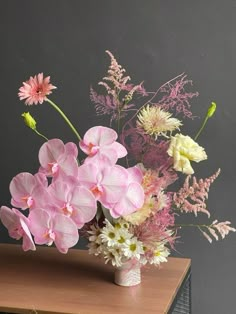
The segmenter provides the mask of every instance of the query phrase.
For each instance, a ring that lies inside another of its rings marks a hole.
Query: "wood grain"
[[[98,258],[90,255],[85,251],[72,249],[66,255],[60,254],[55,248],[37,247],[37,252],[23,252],[20,246],[11,244],[0,244],[0,311],[15,313],[50,313],[103,314],[120,313],[139,314],[166,313],[171,305],[174,298],[190,266],[190,260],[181,258],[169,258],[168,262],[163,265],[161,269],[149,266],[142,269],[142,284],[130,288],[117,286],[113,282],[114,269]]]

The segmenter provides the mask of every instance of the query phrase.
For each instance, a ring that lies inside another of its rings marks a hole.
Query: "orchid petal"
[[[81,227],[87,222],[91,221],[94,217],[96,213],[97,209],[96,199],[95,198],[92,192],[91,192],[87,189],[83,187],[75,187],[71,196],[70,204],[74,209],[73,213],[71,217],[76,223],[77,227]]]
[[[32,174],[25,172],[24,172],[15,176],[10,183],[10,192],[12,196],[12,200],[11,202],[13,206],[25,209],[29,207],[27,203],[27,198],[32,195],[31,194],[32,190],[34,187],[36,183],[36,179],[35,178]]]
[[[96,126],[91,128],[85,133],[84,138],[84,143],[88,145],[91,143],[94,145],[100,146],[109,145],[113,143],[117,138],[117,134],[113,129],[101,126]]]
[[[115,142],[111,144],[110,147],[114,150],[116,151],[118,158],[121,158],[126,156],[127,155],[127,151],[125,147],[121,144],[117,142]]]
[[[127,186],[128,174],[128,173],[125,168],[117,165],[112,167],[107,167],[103,169],[102,174],[103,177],[101,181],[101,185],[104,189],[104,193],[101,197],[101,202],[104,203],[105,207],[107,202],[110,203],[116,203],[119,199],[121,195],[125,190]]]
[[[65,144],[65,146],[66,154],[75,157],[73,158],[77,158],[78,156],[78,149],[76,145],[76,144],[73,143],[73,142],[69,142]]]
[[[78,230],[76,225],[70,218],[60,214],[56,214],[53,220],[53,232],[54,230],[56,236],[54,241],[57,248],[61,253],[67,253],[68,249],[68,248],[72,247],[78,242],[79,238]]]
[[[56,162],[60,156],[64,154],[65,152],[65,147],[63,142],[59,139],[52,139],[42,145],[39,151],[39,161],[42,167],[44,168],[48,168],[48,164],[51,163]]]
[[[137,183],[131,183],[128,188],[126,192],[119,201],[115,205],[111,210],[111,215],[115,218],[119,217],[120,216],[124,216],[132,213],[143,206],[144,200],[144,193],[143,189],[141,185]]]
[[[51,215],[50,217],[49,213],[42,209],[35,209],[30,212],[29,216],[30,224],[30,230],[33,235],[34,235],[34,239],[36,244],[48,244],[48,242],[47,233],[51,226],[50,219],[51,221]]]

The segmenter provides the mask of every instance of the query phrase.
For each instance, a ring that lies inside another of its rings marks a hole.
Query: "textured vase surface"
[[[134,263],[131,261],[127,261],[125,264],[120,267],[115,269],[115,276],[114,280],[117,285],[129,287],[129,286],[133,286],[137,285],[141,283],[141,273],[140,264],[138,263]]]

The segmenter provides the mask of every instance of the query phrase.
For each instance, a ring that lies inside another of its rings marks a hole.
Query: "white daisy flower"
[[[131,239],[133,235],[130,233],[129,233],[127,229],[122,229],[124,228],[120,229],[119,229],[117,241],[119,246],[120,245],[121,246],[127,242],[127,240],[130,240]]]
[[[151,264],[158,265],[163,262],[167,262],[167,257],[169,256],[170,252],[170,250],[162,244],[159,244],[156,249],[153,253],[153,257],[149,259],[149,263]]]
[[[96,256],[100,255],[103,251],[104,249],[102,245],[94,241],[95,242],[90,242],[88,245],[88,250],[89,254],[92,254]]]
[[[90,230],[88,232],[89,236],[90,234],[89,239],[89,241],[92,242],[98,242],[98,243],[100,242],[99,237],[99,236],[101,232],[100,228],[98,226],[94,225],[93,224],[90,228]]]
[[[106,226],[101,229],[101,233],[99,236],[101,239],[102,243],[106,243],[106,244],[108,247],[116,245],[119,238],[119,229],[115,228],[114,227],[107,219],[106,221]]]
[[[133,239],[128,239],[124,245],[124,255],[128,258],[135,258],[139,260],[141,255],[145,253],[144,252],[142,242],[138,241],[139,240],[135,237],[131,238]]]
[[[112,265],[116,267],[118,267],[122,266],[122,252],[120,248],[116,247],[117,248],[110,248],[106,250],[103,252],[106,265],[109,262],[111,262]]]
[[[114,227],[117,229],[124,229],[128,231],[129,227],[129,223],[127,221],[123,219],[119,219],[115,224]]]

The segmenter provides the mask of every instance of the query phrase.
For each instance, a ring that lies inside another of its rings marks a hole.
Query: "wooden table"
[[[142,284],[130,288],[117,286],[113,282],[113,275],[114,269],[96,257],[89,255],[87,251],[72,249],[65,255],[58,252],[55,248],[37,247],[37,251],[23,252],[20,246],[11,244],[0,244],[0,312],[21,313],[55,313],[98,314],[133,313],[138,314],[167,313],[171,306],[180,287],[190,268],[190,260],[182,258],[169,258],[169,262],[162,265],[161,269],[149,266],[142,269]]]

